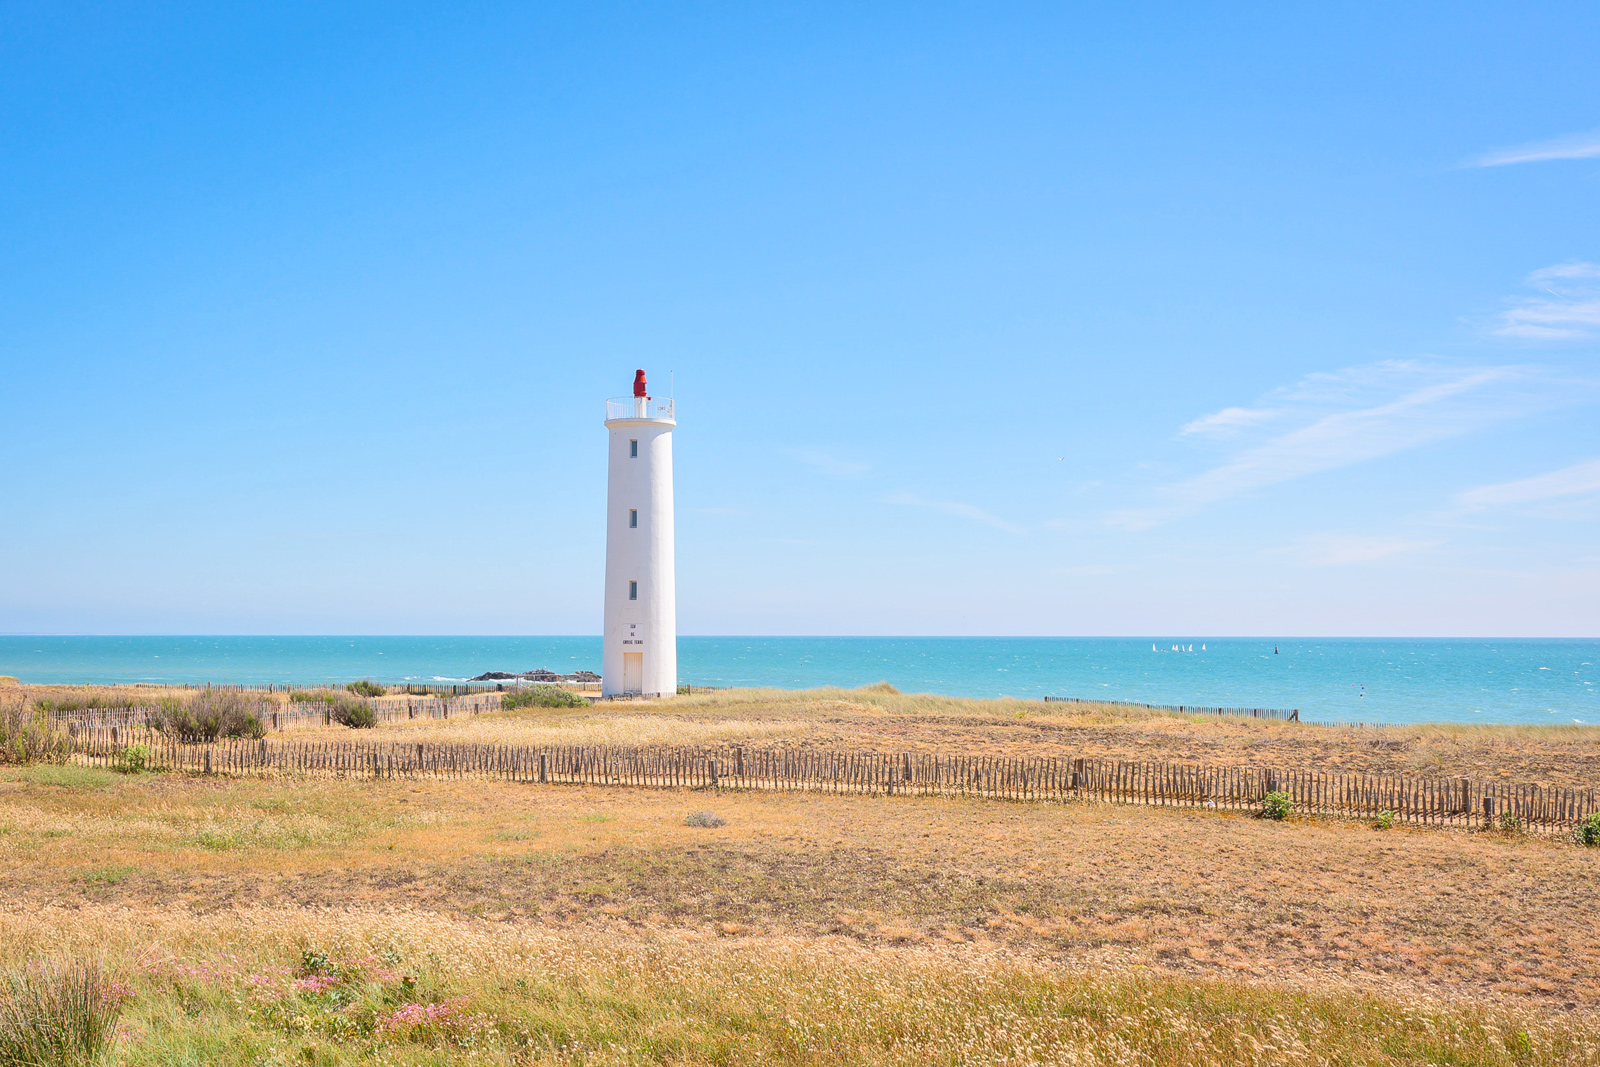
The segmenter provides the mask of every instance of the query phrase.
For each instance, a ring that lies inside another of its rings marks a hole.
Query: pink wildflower
[[[378,1018],[376,1028],[379,1034],[407,1033],[424,1028],[445,1027],[462,1016],[468,1000],[463,996],[446,1001],[426,1005],[414,1004],[403,1005],[388,1015]]]
[[[339,984],[340,980],[337,976],[325,975],[315,975],[299,979],[294,983],[296,989],[304,992],[321,993]]]
[[[130,986],[112,979],[101,992],[101,1001],[106,1004],[121,1004],[132,999],[134,992]]]

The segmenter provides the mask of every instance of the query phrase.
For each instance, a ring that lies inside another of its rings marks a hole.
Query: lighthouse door
[[[625,653],[623,655],[623,693],[628,694],[641,694],[643,682],[643,653]]]

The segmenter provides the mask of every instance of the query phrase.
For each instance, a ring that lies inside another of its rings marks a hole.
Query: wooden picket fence
[[[819,751],[779,748],[644,746],[526,746],[438,742],[230,740],[198,745],[180,744],[144,727],[79,727],[74,737],[80,761],[110,768],[129,745],[145,745],[151,769],[186,773],[323,775],[360,778],[480,778],[532,783],[571,783],[668,788],[730,789],[858,794],[965,796],[1024,801],[1089,801],[1228,810],[1258,810],[1269,792],[1287,793],[1297,813],[1369,819],[1388,811],[1396,823],[1465,827],[1502,826],[1508,818],[1523,828],[1547,832],[1567,830],[1598,809],[1595,791],[1435,777],[1408,778],[1306,771],[1055,757],[1019,758]]]
[[[1195,706],[1160,704],[1091,698],[1045,696],[1042,701],[1050,703],[1092,704],[1152,710],[1185,715],[1199,714],[1299,722],[1299,709],[1227,707]]]
[[[455,697],[409,697],[405,700],[367,700],[346,696],[349,702],[369,705],[378,723],[422,719],[445,719],[474,716],[498,710],[503,693],[491,693]],[[146,725],[159,709],[146,705],[116,708],[94,708],[47,712],[48,718],[75,733],[87,729],[140,727]],[[249,709],[269,731],[281,731],[301,727],[332,726],[331,706],[318,701],[284,703],[260,701],[249,704]]]

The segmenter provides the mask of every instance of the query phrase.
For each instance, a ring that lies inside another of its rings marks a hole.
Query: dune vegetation
[[[1348,821],[1078,803],[1026,804],[975,798],[642,789],[488,781],[122,773],[49,759],[0,767],[0,1032],[0,1065],[8,1065],[5,1013],[90,1002],[103,1062],[135,1064],[541,1063],[1600,1064],[1600,923],[1594,904],[1600,849],[1521,833],[1372,827]],[[1153,758],[1272,759],[1469,768],[1585,783],[1597,738],[1590,730],[1423,727],[1376,731],[1171,715],[1121,707],[919,698],[882,688],[807,692],[716,692],[664,702],[518,709],[448,720],[383,720],[363,733],[409,738],[771,744],[956,751],[1151,753]],[[348,736],[348,728],[316,726],[303,736]],[[94,996],[73,998],[92,973]]]

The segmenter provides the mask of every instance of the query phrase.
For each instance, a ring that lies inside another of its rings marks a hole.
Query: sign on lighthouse
[[[649,397],[643,369],[636,371],[632,396],[607,400],[605,424],[609,435],[608,490],[602,672],[602,696],[673,696],[677,693],[672,458],[672,432],[675,427],[673,400]]]

